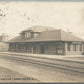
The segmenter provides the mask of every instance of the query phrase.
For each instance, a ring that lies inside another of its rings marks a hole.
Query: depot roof
[[[45,31],[41,33],[37,36],[35,38],[27,39],[22,39],[22,37],[20,36],[18,36],[10,40],[8,43],[12,43],[23,42],[41,42],[54,41],[79,41],[84,42],[84,40],[78,37],[73,35],[70,33],[66,32],[62,30],[55,30],[57,29],[53,30]]]

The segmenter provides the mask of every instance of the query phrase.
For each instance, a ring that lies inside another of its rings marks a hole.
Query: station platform
[[[44,58],[57,59],[66,60],[71,61],[84,62],[84,55],[52,55],[42,54],[38,54],[26,53],[21,53],[9,52],[0,52],[0,54],[9,54],[18,55],[29,56],[33,56],[31,57],[36,56],[34,57],[38,57],[42,58],[40,57]]]

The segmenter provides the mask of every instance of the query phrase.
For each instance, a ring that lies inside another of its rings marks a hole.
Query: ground
[[[25,80],[25,82],[35,82],[33,83],[38,82],[53,82],[57,83],[55,82],[59,83],[57,82],[62,83],[69,82],[69,83],[73,82],[77,83],[78,82],[84,82],[84,67],[83,69],[84,63],[82,62],[81,61],[80,63],[81,58],[79,61],[79,62],[68,62],[66,61],[57,60],[58,58],[55,60],[50,59],[52,58],[42,58],[42,54],[40,58],[39,59],[37,55],[37,58],[32,56],[19,55],[15,55],[14,53],[14,55],[10,54],[9,55],[5,54],[4,55],[0,55],[0,68],[1,66],[0,75],[1,73],[0,77],[2,78],[2,76],[4,77],[8,77],[8,78],[12,77],[12,81],[13,82],[23,82],[23,80],[13,80],[13,78],[19,77],[20,79],[20,77],[25,78],[23,77],[32,78],[30,79],[34,78],[36,80]],[[70,57],[72,58],[69,57],[69,59],[67,57],[65,58],[69,60],[70,58],[70,60],[74,58]],[[77,58],[75,57],[73,57],[77,60],[76,61],[78,60],[78,56]],[[81,57],[79,57],[80,58],[82,57],[83,58],[84,58],[84,57],[81,56]],[[11,80],[7,80],[7,81],[11,81]],[[66,70],[69,69],[71,70]],[[81,60],[83,61],[83,59]],[[21,58],[18,58],[19,57]],[[52,64],[53,63],[55,64]]]
[[[10,82],[15,83],[19,82],[22,83],[20,82],[24,83],[22,82],[27,83],[31,83],[29,82],[33,83],[32,82],[38,83],[38,80],[34,78],[32,78],[17,72],[9,69],[7,68],[1,67],[0,65],[0,83],[4,82],[8,83],[12,83]]]

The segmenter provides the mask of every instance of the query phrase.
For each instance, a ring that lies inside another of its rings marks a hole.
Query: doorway
[[[64,46],[61,44],[57,44],[56,49],[56,54],[59,55],[64,55]]]
[[[44,45],[40,45],[40,53],[43,54],[45,53],[45,46]]]

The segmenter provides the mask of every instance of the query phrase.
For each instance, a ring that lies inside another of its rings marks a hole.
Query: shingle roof
[[[83,39],[81,39],[78,37],[66,32],[61,30],[52,30],[50,31],[46,31],[41,33],[41,34],[34,38],[30,39],[25,39],[25,40],[21,38],[21,36],[16,37],[13,39],[9,41],[9,43],[16,42],[35,42],[48,41],[84,41]]]
[[[8,43],[17,42],[23,42],[24,41],[21,36],[16,36],[18,37],[15,37],[12,39],[8,41]]]
[[[45,26],[41,26],[37,25],[36,26],[28,27],[29,28],[23,31],[26,31],[33,30],[33,32],[41,32],[50,30],[54,30],[55,28]]]

